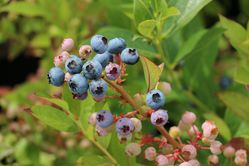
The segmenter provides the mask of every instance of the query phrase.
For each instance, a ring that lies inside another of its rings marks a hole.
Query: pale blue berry
[[[165,97],[163,93],[159,90],[152,90],[147,94],[146,99],[146,101],[147,105],[153,109],[156,109],[154,110],[161,108],[165,103]]]
[[[97,80],[92,80],[89,87],[89,90],[91,94],[94,98],[99,99],[104,97],[107,91],[107,84],[103,79],[99,79]]]
[[[111,39],[108,44],[108,50],[107,48],[108,52],[109,52],[113,54],[117,54],[122,52],[122,49],[123,51],[126,47],[126,43],[124,39],[122,38],[113,38],[115,39]]]
[[[93,79],[97,79],[101,77],[102,73],[102,68],[101,64],[97,61],[93,60],[89,60],[91,61],[88,61],[83,65],[82,70],[83,72],[85,77],[91,80]]]
[[[111,112],[106,110],[102,110],[98,112],[97,111],[96,120],[96,124],[101,127],[104,128],[105,128],[111,125],[113,121],[113,116]]]
[[[168,121],[168,115],[167,111],[163,110],[164,109],[160,109],[156,111],[151,114],[151,123],[156,126],[161,126],[165,125]]]
[[[128,118],[123,118],[119,119],[116,123],[116,129],[118,133],[118,134],[123,135],[127,135],[131,134],[134,130],[135,128],[133,122]]]
[[[56,86],[61,86],[64,82],[65,75],[62,69],[58,67],[54,67],[50,69],[47,75],[48,79],[48,82],[53,85]]]
[[[73,75],[70,79],[68,83],[70,89],[73,94],[78,95],[82,95],[82,94],[87,92],[88,88],[88,82],[86,78],[80,74],[77,74]]]
[[[122,62],[124,62],[126,64],[132,65],[137,63],[139,59],[139,56],[137,50],[133,48],[127,48],[123,50],[121,54],[121,58]]]
[[[96,53],[101,54],[103,53],[107,50],[108,46],[108,39],[105,37],[101,35],[94,35],[91,39],[91,44],[92,48]]]
[[[112,54],[108,52],[106,52],[102,54],[96,54],[93,59],[93,60],[97,61],[101,64],[103,68],[109,63],[112,58]]]
[[[76,74],[81,72],[82,70],[82,64],[83,66],[81,59],[75,55],[71,55],[70,58],[67,59],[65,65],[65,67],[66,71],[70,73],[71,74]]]

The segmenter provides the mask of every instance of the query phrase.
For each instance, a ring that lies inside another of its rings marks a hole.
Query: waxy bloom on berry
[[[147,94],[146,99],[146,101],[147,105],[153,109],[157,110],[158,109],[162,107],[164,105],[165,101],[165,97],[163,93],[161,91],[157,90],[152,90]]]
[[[146,159],[150,161],[151,161],[155,160],[157,153],[155,148],[153,147],[149,147],[144,151],[145,159]]]
[[[111,64],[108,64],[105,68],[106,77],[110,80],[115,80],[120,76],[121,70],[120,66],[114,63],[109,63]]]
[[[184,162],[179,165],[180,166],[193,166],[188,162]]]
[[[200,162],[198,160],[194,159],[190,160],[187,162],[191,164],[191,166],[201,166]]]
[[[131,143],[127,145],[125,149],[125,153],[129,156],[138,156],[141,152],[141,146],[139,144],[135,143]]]
[[[101,54],[105,52],[107,50],[108,46],[108,39],[105,37],[101,35],[94,35],[91,39],[91,46],[94,51],[99,54]]]

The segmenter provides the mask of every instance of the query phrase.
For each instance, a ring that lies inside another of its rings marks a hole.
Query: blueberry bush
[[[39,65],[36,71],[28,77],[26,81],[15,86],[1,86],[0,97],[1,110],[0,115],[1,132],[0,137],[0,163],[4,165],[64,165],[91,166],[95,165],[136,166],[152,165],[163,166],[235,165],[242,166],[248,165],[249,135],[249,32],[248,11],[249,3],[245,0],[236,1],[188,0],[80,0],[54,0],[14,1],[2,0],[0,10],[0,48],[10,61],[14,61],[23,55],[39,58]],[[23,69],[12,67],[17,72]],[[30,68],[28,63],[24,68]],[[6,68],[1,69],[6,73]]]

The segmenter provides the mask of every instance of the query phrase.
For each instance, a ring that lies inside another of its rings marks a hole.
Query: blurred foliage
[[[93,128],[86,122],[90,113],[103,108],[109,108],[115,113],[132,111],[132,107],[107,98],[106,103],[95,103],[90,97],[82,102],[73,100],[66,86],[60,89],[49,86],[46,79],[46,73],[53,64],[52,60],[54,55],[58,54],[62,38],[70,37],[75,40],[77,48],[83,43],[89,43],[89,37],[96,33],[102,34],[109,38],[122,37],[126,40],[128,46],[137,48],[142,56],[141,64],[127,68],[128,75],[124,86],[130,94],[141,93],[146,93],[149,85],[154,87],[157,79],[170,82],[173,90],[167,97],[166,108],[169,112],[170,122],[166,128],[177,124],[182,113],[187,110],[197,113],[199,128],[204,119],[213,119],[220,129],[220,139],[229,144],[239,137],[245,142],[249,140],[248,124],[249,94],[245,87],[249,82],[249,67],[248,63],[249,47],[249,23],[248,0],[233,1],[225,0],[214,1],[208,0],[150,0],[59,0],[29,0],[17,1],[1,0],[0,5],[0,60],[7,57],[10,61],[18,57],[23,52],[28,53],[29,56],[40,57],[40,65],[36,75],[32,78],[13,88],[0,97],[0,102],[2,109],[0,113],[0,163],[8,165],[73,165],[76,161],[80,165],[101,165],[111,163],[93,144],[98,143],[110,152],[121,165],[143,165],[144,161],[128,158],[124,154],[124,144],[119,144],[116,133],[104,138],[94,136]],[[51,106],[56,105],[73,115],[78,115],[81,123],[76,123],[58,108]],[[221,87],[220,80],[224,75],[233,81],[225,87]],[[145,123],[143,131],[155,134],[155,129]],[[43,123],[61,131],[72,131],[73,133],[58,132],[44,127]],[[157,65],[165,64],[165,69],[163,73]],[[205,161],[205,154],[199,154],[200,161]],[[77,133],[78,128],[85,131],[83,136]],[[149,69],[145,71],[146,62],[151,64]],[[152,78],[148,78],[147,72],[153,73]],[[110,90],[107,95],[114,95]],[[248,144],[242,144],[248,149]],[[34,107],[34,103],[41,104]],[[44,123],[38,122],[37,118]],[[30,110],[32,106],[32,117]]]

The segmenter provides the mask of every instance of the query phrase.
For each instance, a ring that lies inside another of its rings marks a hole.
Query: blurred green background
[[[63,39],[68,37],[73,38],[78,50],[82,43],[89,43],[89,38],[94,34],[99,33],[111,38],[118,36],[126,39],[128,46],[138,48],[139,52],[157,64],[163,63],[157,57],[158,51],[152,41],[138,31],[135,20],[133,19],[134,11],[133,5],[135,1],[129,0],[27,0],[22,1],[14,0],[0,0],[0,115],[0,165],[58,165],[63,166],[74,165],[76,160],[87,151],[93,151],[91,143],[80,134],[60,132],[47,127],[30,114],[30,108],[36,103],[42,103],[36,96],[41,93],[56,97],[61,96],[61,89],[52,87],[47,83],[46,76],[47,71],[53,66],[53,57],[57,54]],[[168,98],[166,107],[170,115],[170,122],[166,128],[177,124],[181,114],[187,110],[196,112],[199,118],[197,124],[200,125],[206,119],[214,119],[218,117],[223,121],[218,120],[223,127],[220,139],[226,144],[238,137],[242,147],[246,147],[249,136],[248,114],[249,106],[249,96],[245,86],[248,81],[249,74],[246,81],[240,79],[234,80],[234,73],[240,60],[241,51],[233,42],[233,36],[224,34],[225,30],[214,29],[220,26],[219,15],[235,21],[244,27],[248,26],[249,10],[249,0],[214,0],[207,5],[182,27],[177,31],[162,41],[163,51],[174,66],[172,70],[179,79],[182,88],[177,88],[176,83],[169,80],[166,72],[161,76],[161,80],[171,82],[173,90]],[[145,93],[147,88],[143,74],[142,64],[127,68],[129,75],[125,84],[126,89],[133,95],[138,92]],[[117,101],[113,102],[107,101],[112,110],[122,109],[128,112],[132,108]],[[174,64],[176,55],[183,53],[190,48],[187,59],[182,59]],[[184,0],[173,1],[167,1],[171,4],[184,8]],[[158,134],[152,127],[146,127],[143,132]],[[248,55],[242,63],[248,66]],[[205,36],[198,37],[197,33],[205,32]],[[240,31],[236,30],[234,36],[241,35]],[[205,161],[204,153],[200,158]],[[196,98],[202,103],[194,102]],[[242,73],[249,73],[248,70]],[[198,41],[193,36],[200,39]],[[192,73],[197,70],[197,74]]]

